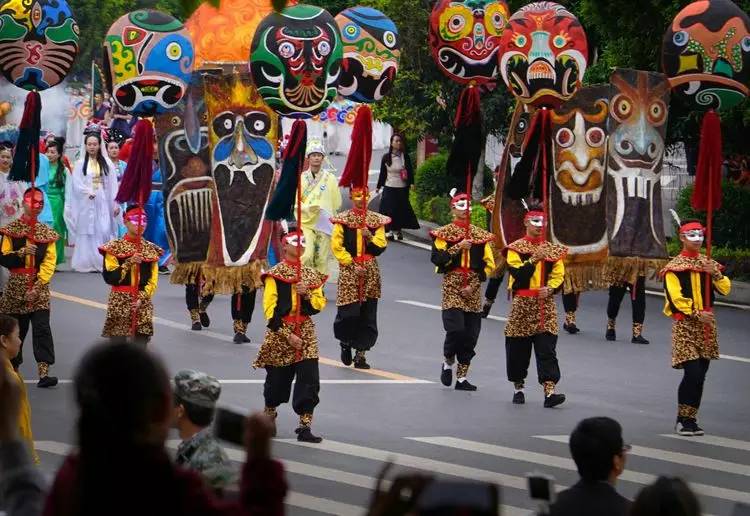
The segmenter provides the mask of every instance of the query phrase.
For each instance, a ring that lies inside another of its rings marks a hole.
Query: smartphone
[[[528,484],[530,499],[551,504],[554,500],[554,496],[555,492],[554,487],[554,479],[549,476],[535,473],[527,475]]]
[[[244,444],[244,435],[246,414],[239,409],[226,407],[217,407],[215,414],[213,430],[214,436],[218,439],[241,446]]]

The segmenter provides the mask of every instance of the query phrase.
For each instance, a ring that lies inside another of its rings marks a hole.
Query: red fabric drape
[[[716,112],[712,110],[705,114],[702,122],[698,162],[697,166],[695,184],[691,202],[693,209],[700,211],[716,210],[720,208],[722,199],[721,184],[721,168],[723,159],[722,152],[722,139],[720,118]]]
[[[351,137],[351,146],[344,170],[340,179],[339,185],[345,187],[353,187],[362,188],[366,187],[368,183],[369,169],[372,153],[372,113],[370,107],[366,105],[362,105],[358,110]]]
[[[132,147],[116,200],[122,203],[137,203],[142,205],[150,195],[152,187],[154,147],[154,130],[150,121],[141,118],[135,126]]]

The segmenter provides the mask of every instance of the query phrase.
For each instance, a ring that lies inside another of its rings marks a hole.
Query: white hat
[[[322,154],[324,157],[326,154],[325,148],[322,141],[318,138],[308,138],[305,156],[309,157],[310,154],[317,153]]]

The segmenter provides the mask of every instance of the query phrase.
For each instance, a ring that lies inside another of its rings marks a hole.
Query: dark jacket
[[[402,156],[407,173],[406,187],[410,187],[415,181],[414,170],[409,156],[405,151]],[[387,166],[386,161],[389,156],[388,152],[382,156],[380,170],[377,185],[377,189],[383,188],[385,184],[387,176]]]
[[[586,482],[582,480],[576,484],[558,495],[557,500],[550,509],[550,516],[627,516],[630,510],[631,502],[619,494],[612,485],[606,482]]]

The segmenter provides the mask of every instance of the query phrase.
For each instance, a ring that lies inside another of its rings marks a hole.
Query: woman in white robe
[[[79,272],[96,272],[102,270],[103,261],[98,248],[111,239],[116,238],[121,209],[115,199],[118,189],[117,172],[102,146],[101,136],[99,132],[89,132],[84,135],[84,155],[75,165],[71,180],[66,183],[65,219],[68,229],[68,237],[74,247],[71,262],[72,270]]]

